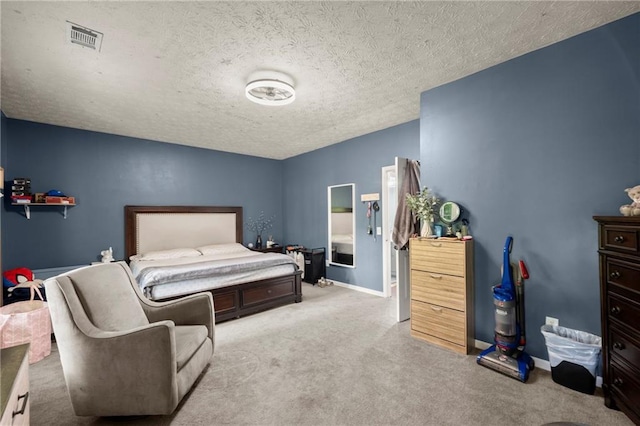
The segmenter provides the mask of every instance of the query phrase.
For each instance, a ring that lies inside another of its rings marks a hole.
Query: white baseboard
[[[378,291],[358,286],[346,283],[340,282],[332,279],[328,279],[326,280],[331,281],[335,284],[334,285],[347,288],[354,290],[381,297],[384,297],[384,293],[382,291]]]
[[[547,371],[551,371],[551,367],[549,361],[532,356],[535,363],[535,367]],[[479,340],[475,340],[475,347],[480,350],[484,350],[491,346],[492,344]],[[597,375],[596,380],[596,386],[601,388],[602,384],[602,377]]]

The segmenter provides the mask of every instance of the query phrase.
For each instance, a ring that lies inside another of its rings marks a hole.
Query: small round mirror
[[[461,210],[458,204],[454,202],[449,201],[442,204],[439,211],[439,215],[442,222],[444,222],[447,226],[447,231],[445,236],[450,237],[454,236],[453,227],[453,223],[458,220],[460,216]]]
[[[444,223],[450,224],[454,222],[459,219],[460,213],[460,208],[458,204],[454,202],[449,201],[442,204],[439,211],[439,215],[441,219]]]

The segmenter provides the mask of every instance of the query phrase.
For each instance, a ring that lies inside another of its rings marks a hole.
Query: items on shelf
[[[13,178],[12,191],[11,195],[12,203],[17,204],[67,204],[71,205],[75,204],[75,197],[67,196],[59,190],[53,189],[45,193],[31,193],[31,180],[27,178]]]
[[[32,197],[31,192],[31,181],[29,178],[25,178],[17,177],[19,178],[14,178],[12,182],[11,193],[12,202],[17,203],[27,203],[31,202]]]
[[[58,190],[53,189],[44,194],[45,203],[50,204],[75,204],[75,198],[66,196],[64,193]]]
[[[75,197],[67,196],[61,191],[54,189],[50,190],[46,193],[39,193],[31,194],[30,189],[31,180],[27,178],[14,178],[12,188],[12,205],[22,205],[24,209],[25,217],[30,220],[30,206],[63,206],[63,216],[66,220],[68,206],[74,206],[76,202]],[[24,191],[13,191],[14,188],[22,188]]]

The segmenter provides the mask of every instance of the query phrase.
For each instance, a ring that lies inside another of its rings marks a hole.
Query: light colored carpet
[[[133,418],[86,418],[74,416],[69,401],[55,344],[51,356],[31,366],[31,425],[129,424],[152,425],[215,425],[219,424],[268,425],[539,425],[560,421],[584,423],[590,425],[633,425],[622,413],[605,408],[601,394],[585,395],[554,383],[548,372],[535,369],[526,385],[477,365],[474,355],[458,355],[409,337],[409,322],[397,324],[394,320],[394,301],[335,286],[320,288],[303,283],[303,303],[290,305],[217,325],[216,346],[211,365],[172,416]]]

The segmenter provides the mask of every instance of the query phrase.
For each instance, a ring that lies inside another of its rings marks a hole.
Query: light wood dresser
[[[468,354],[473,347],[475,342],[474,311],[473,240],[460,241],[456,240],[414,238],[410,240],[411,324],[411,336],[463,354]]]
[[[29,425],[29,365],[28,360],[29,344],[20,345],[6,348],[0,350],[0,367],[1,371],[0,380],[0,406],[1,410],[0,425],[10,425],[14,426],[21,425]]]
[[[603,372],[603,382],[602,387],[607,407],[620,409],[635,423],[640,425],[640,217],[606,216],[595,216],[599,230],[600,287],[601,301]]]

